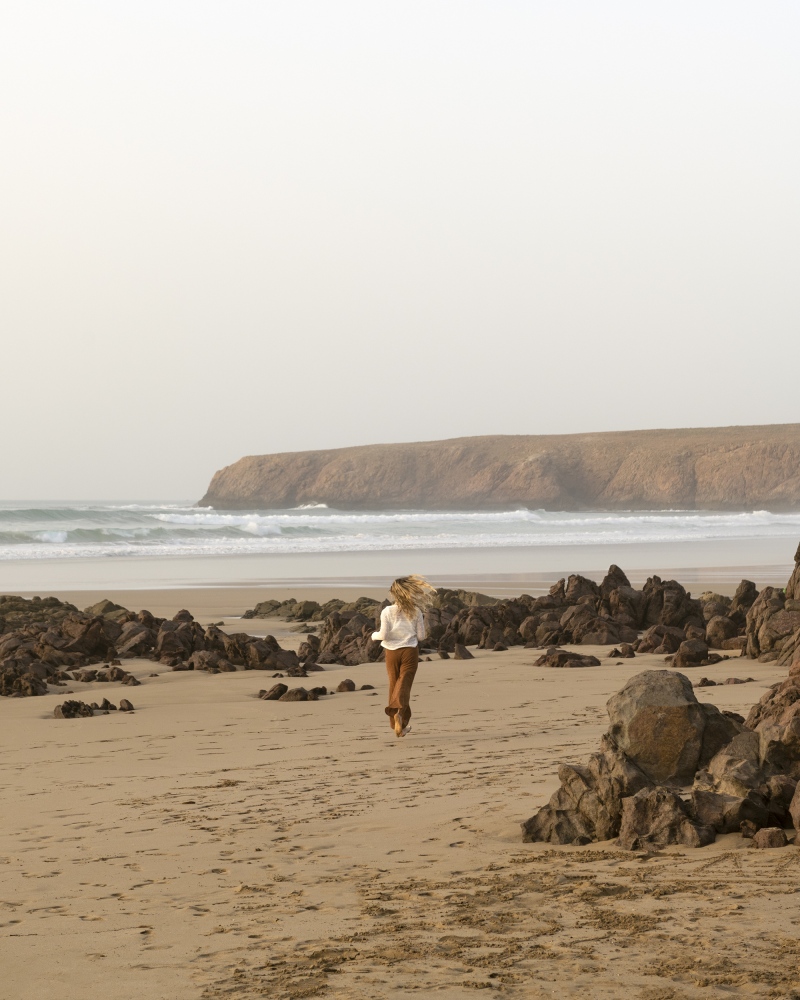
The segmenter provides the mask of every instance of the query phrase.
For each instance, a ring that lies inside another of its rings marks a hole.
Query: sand
[[[0,830],[0,996],[5,1000],[191,1000],[312,997],[387,998],[413,993],[455,1000],[485,987],[507,997],[631,997],[649,1000],[718,997],[795,997],[800,927],[800,847],[755,852],[736,834],[702,850],[670,849],[651,857],[617,850],[612,844],[569,849],[522,844],[519,824],[552,794],[560,761],[582,762],[596,747],[606,724],[605,701],[635,672],[664,663],[652,654],[584,670],[534,668],[535,652],[518,648],[503,653],[477,651],[475,660],[422,663],[414,690],[412,732],[398,741],[385,721],[383,664],[328,668],[313,681],[333,688],[344,676],[377,689],[288,705],[256,699],[272,676],[258,671],[215,675],[175,672],[139,659],[124,663],[143,681],[140,687],[74,684],[75,696],[89,700],[131,698],[137,711],[69,721],[51,717],[63,694],[1,701],[3,818]],[[743,713],[784,670],[735,658],[700,671],[715,679],[753,676],[751,684],[698,689],[699,698]],[[285,645],[303,638],[281,623],[229,621],[231,630],[273,631]],[[141,604],[160,611],[165,598],[149,593]],[[210,620],[219,620],[222,606],[207,605]]]

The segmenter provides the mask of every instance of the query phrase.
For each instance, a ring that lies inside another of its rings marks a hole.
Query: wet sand
[[[391,998],[409,993],[458,1000],[481,988],[512,998],[579,997],[651,1000],[795,996],[800,924],[800,847],[755,852],[736,834],[698,851],[674,848],[650,857],[618,851],[611,843],[575,849],[522,844],[519,826],[555,790],[558,763],[584,761],[606,727],[605,701],[635,672],[664,663],[652,654],[583,670],[534,668],[535,651],[516,648],[504,653],[477,651],[475,660],[422,663],[414,690],[412,731],[399,741],[384,720],[383,664],[327,668],[313,680],[332,689],[345,677],[376,688],[305,703],[262,702],[256,696],[272,675],[254,671],[220,674],[174,672],[145,660],[127,661],[141,687],[73,683],[74,696],[88,700],[131,698],[135,713],[56,721],[51,711],[66,693],[0,702],[2,729],[0,860],[0,996],[9,1000],[191,1000],[312,997]],[[737,658],[694,672],[718,679],[753,676],[754,683],[697,690],[699,699],[744,713],[785,670]],[[276,634],[286,646],[303,638],[275,620],[243,623],[231,618],[228,628]],[[138,604],[162,611],[162,597],[148,593]],[[207,604],[208,620],[220,620],[224,606]]]

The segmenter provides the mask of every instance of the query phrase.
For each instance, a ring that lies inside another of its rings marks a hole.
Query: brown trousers
[[[407,726],[411,718],[410,697],[411,689],[418,666],[418,647],[403,647],[393,650],[386,649],[386,663],[389,685],[389,700],[385,711],[389,718],[390,725],[394,726],[395,715],[399,714],[402,725]]]

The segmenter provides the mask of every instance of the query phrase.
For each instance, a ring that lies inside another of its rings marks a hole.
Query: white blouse
[[[418,610],[413,623],[397,605],[390,605],[383,609],[380,620],[380,629],[372,634],[372,639],[376,641],[380,640],[383,647],[392,650],[400,648],[417,646],[418,642],[425,639],[426,633],[422,613]]]

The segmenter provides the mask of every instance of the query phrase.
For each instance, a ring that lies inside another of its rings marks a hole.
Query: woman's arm
[[[424,619],[422,612],[418,610],[416,625],[416,633],[418,641],[423,641],[426,637],[426,631]]]
[[[388,625],[388,607],[385,607],[381,613],[379,630],[372,633],[372,641],[381,641],[385,639]]]

